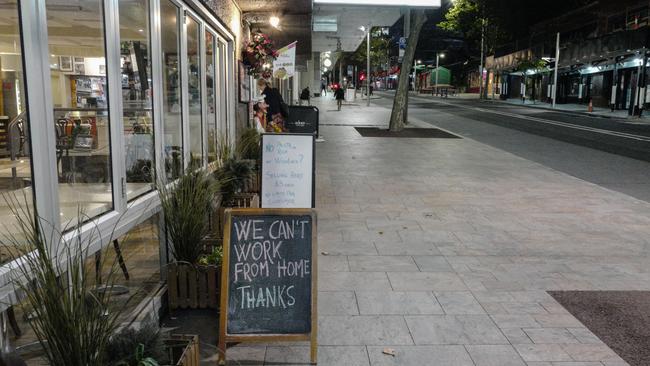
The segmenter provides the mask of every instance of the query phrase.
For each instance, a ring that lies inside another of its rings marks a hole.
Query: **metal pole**
[[[485,32],[484,19],[481,20],[482,25],[481,34],[481,55],[480,66],[479,85],[480,83],[479,90],[479,99],[483,99],[483,77],[484,55],[484,40]]]
[[[370,74],[370,44],[371,36],[370,34],[371,30],[371,26],[372,25],[368,24],[367,35],[367,78],[366,76],[367,84],[367,105],[369,108],[370,104],[370,83],[371,79]]]
[[[438,86],[439,78],[438,80],[439,68],[439,52],[436,52],[436,66],[435,73],[436,71],[435,78],[435,89],[436,97],[438,94]]]
[[[552,107],[555,108],[556,106],[557,91],[558,73],[559,66],[560,50],[560,34],[558,31],[556,39],[556,52],[555,61],[554,80],[552,90]]]

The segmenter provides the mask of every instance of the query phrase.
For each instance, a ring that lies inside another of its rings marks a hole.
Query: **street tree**
[[[407,121],[408,107],[409,80],[411,68],[413,64],[415,53],[421,30],[427,19],[427,16],[424,9],[418,9],[413,11],[415,16],[411,26],[409,37],[404,55],[400,72],[398,86],[393,103],[389,127],[390,131],[398,132],[402,130]]]
[[[380,35],[378,36],[372,36],[370,44],[370,55],[371,67],[374,66],[378,69],[384,69],[384,67],[389,61],[391,46],[391,37],[384,35]],[[352,59],[356,64],[366,65],[367,57],[367,41],[365,37],[361,44],[355,53],[353,54]]]

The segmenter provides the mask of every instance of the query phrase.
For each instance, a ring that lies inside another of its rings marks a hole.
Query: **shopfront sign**
[[[317,244],[316,215],[314,209],[227,209],[223,246],[224,258],[222,268],[219,348],[221,360],[225,360],[227,343],[254,341],[311,341],[311,362],[316,363],[317,335]]]
[[[262,156],[261,173],[261,208],[315,208],[315,134],[284,134],[262,134],[261,139]]]
[[[317,107],[311,106],[289,106],[289,116],[285,122],[285,128],[291,133],[314,134],[318,137],[319,131],[319,111]]]
[[[278,55],[277,59],[273,61],[273,76],[280,79],[286,79],[294,76],[295,72],[295,67],[296,51],[297,41],[296,41],[278,50]]]

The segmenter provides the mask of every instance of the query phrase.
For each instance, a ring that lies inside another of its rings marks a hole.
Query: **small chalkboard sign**
[[[316,213],[311,209],[227,209],[226,214],[226,225],[224,231],[220,318],[219,349],[221,363],[225,362],[227,343],[238,342],[296,341],[311,340],[311,361],[316,364],[317,354],[317,290],[316,286],[317,268]]]

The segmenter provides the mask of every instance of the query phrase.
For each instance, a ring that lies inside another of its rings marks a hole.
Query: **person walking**
[[[266,79],[258,79],[257,86],[261,93],[264,97],[264,101],[267,106],[267,120],[266,131],[281,132],[286,131],[284,126],[286,118],[288,118],[288,108],[282,97],[282,96],[277,88],[272,88]]]
[[[342,103],[345,98],[345,92],[342,86],[340,85],[339,85],[334,92],[334,96],[337,102],[338,111],[341,111]]]
[[[327,83],[325,79],[323,77],[321,80],[321,93],[323,96],[327,96]]]

